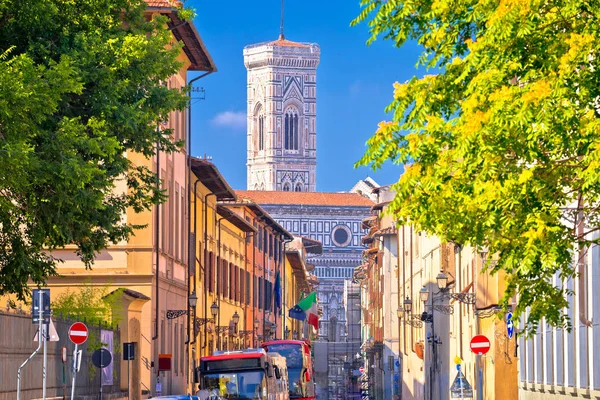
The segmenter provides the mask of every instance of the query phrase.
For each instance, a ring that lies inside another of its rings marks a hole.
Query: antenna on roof
[[[281,3],[281,16],[280,31],[279,40],[283,40],[285,39],[284,32],[284,0],[282,0]]]

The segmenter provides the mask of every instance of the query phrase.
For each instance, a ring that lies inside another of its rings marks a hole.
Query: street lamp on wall
[[[402,313],[404,313],[405,320],[405,324],[407,324],[416,328],[421,328],[422,326],[421,316],[412,314],[412,301],[407,295],[403,303],[404,307],[399,307],[397,311],[399,318],[402,318]]]
[[[234,324],[234,333],[237,333],[238,328],[238,324],[240,319],[240,317],[236,310],[232,316],[232,320]]]
[[[219,307],[216,302],[213,302],[213,303],[210,308],[211,314],[213,317],[214,318],[216,317],[219,312]]]
[[[189,305],[191,308],[195,308],[197,304],[198,296],[197,298],[196,294],[194,290],[189,296],[188,299]]]
[[[444,273],[443,269],[436,277],[437,284],[439,289],[443,291],[447,289],[448,283],[448,276]]]

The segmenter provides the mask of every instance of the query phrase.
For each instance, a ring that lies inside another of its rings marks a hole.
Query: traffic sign
[[[106,349],[102,348],[95,351],[92,356],[92,364],[98,368],[104,368],[110,365],[112,361],[112,356],[110,352]]]
[[[506,315],[507,335],[510,340],[514,335],[515,328],[514,327],[514,323],[512,319],[513,315],[510,311]]]
[[[364,373],[365,371],[365,369],[362,365],[359,369],[360,374],[361,373]]]
[[[486,336],[482,335],[475,335],[471,340],[470,345],[471,351],[477,354],[486,354],[489,350],[491,345],[489,340]]]
[[[41,306],[43,313],[43,323],[48,324],[50,323],[51,308],[50,297],[50,289],[33,289],[32,292],[32,308],[31,312],[32,318],[32,324],[39,324],[40,296],[40,292],[42,295],[42,302]]]
[[[59,341],[59,337],[56,329],[52,319],[49,317],[49,324],[47,329],[46,330],[46,340],[52,342],[57,342]],[[39,332],[36,332],[33,341],[38,341],[38,338]]]
[[[75,322],[77,323],[72,324],[69,329],[68,334],[70,339],[74,344],[79,345],[83,344],[87,340],[89,333],[88,329],[85,324],[79,322]]]
[[[468,399],[473,397],[473,388],[467,380],[463,373],[459,370],[452,385],[450,389],[451,393],[451,398]]]

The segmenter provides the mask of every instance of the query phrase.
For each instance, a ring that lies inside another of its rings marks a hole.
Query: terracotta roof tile
[[[176,0],[145,0],[146,4],[150,7],[177,7],[181,5],[181,2]]]
[[[374,203],[373,201],[356,193],[338,193],[316,192],[294,192],[272,191],[253,191],[237,190],[236,193],[240,198],[244,198],[252,201],[258,204],[289,205],[297,204],[302,205],[329,206],[361,206],[372,207]]]
[[[272,41],[267,43],[267,45],[279,46],[286,47],[299,47],[306,48],[311,47],[307,44],[296,42],[295,42],[285,39],[278,39],[274,41]]]

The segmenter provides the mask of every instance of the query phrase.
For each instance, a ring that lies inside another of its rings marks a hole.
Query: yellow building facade
[[[172,154],[159,153],[150,158],[134,153],[129,153],[128,157],[135,166],[145,166],[158,173],[162,183],[162,188],[168,196],[167,202],[148,211],[137,213],[130,209],[123,217],[123,222],[141,226],[127,242],[115,243],[99,253],[92,269],[87,271],[76,254],[75,247],[71,246],[53,252],[53,256],[65,262],[58,264],[57,272],[61,276],[48,278],[47,284],[53,301],[64,292],[77,293],[83,286],[90,285],[104,289],[119,296],[115,304],[121,319],[119,326],[121,342],[134,342],[136,359],[131,362],[131,399],[142,399],[142,392],[154,395],[160,386],[162,394],[187,392],[186,318],[169,318],[169,311],[186,310],[188,301],[187,278],[188,270],[187,231],[187,190],[188,174],[186,148],[180,151]],[[173,25],[173,44],[177,37],[184,45],[179,57],[182,66],[178,73],[165,82],[169,87],[184,89],[187,83],[189,71],[215,72],[216,68],[200,37],[192,23],[182,24],[170,2],[152,2],[147,11],[148,17],[156,13],[167,15]],[[190,133],[186,112],[172,112],[164,127],[173,129],[174,140],[188,140]],[[171,372],[158,372],[158,354],[169,354],[172,361]],[[116,358],[116,362],[122,377],[128,377],[128,364]],[[121,192],[127,190],[124,182],[117,182],[115,192]],[[127,378],[122,378],[121,389],[127,390]]]

